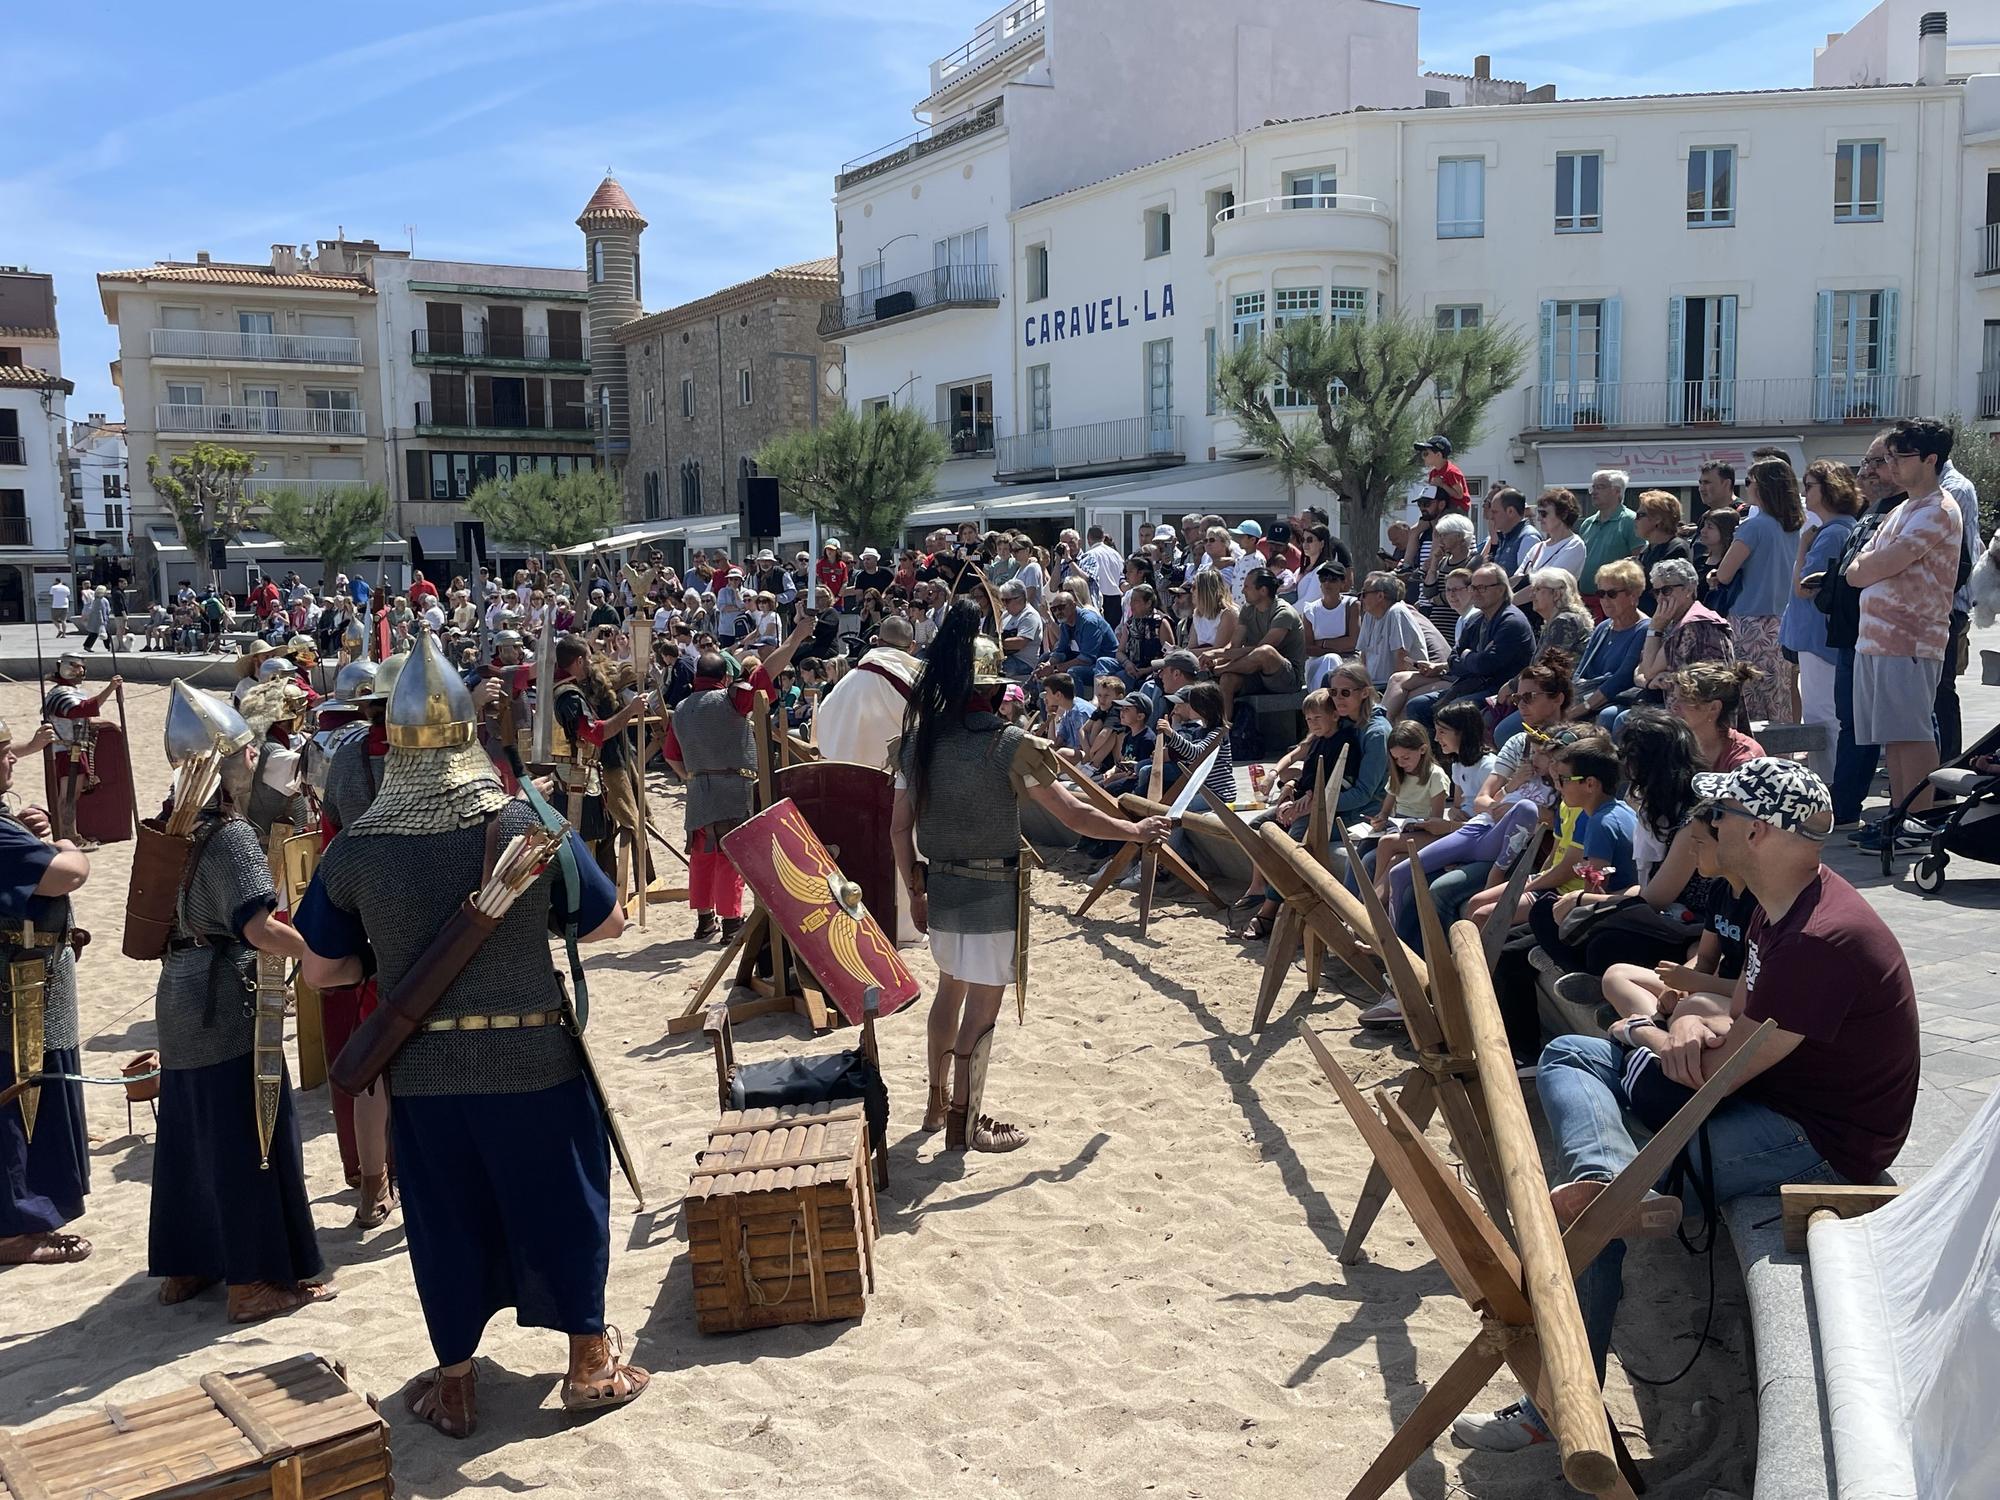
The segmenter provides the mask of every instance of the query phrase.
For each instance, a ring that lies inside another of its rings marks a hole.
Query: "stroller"
[[[1932,895],[1942,888],[1951,855],[2000,866],[2000,725],[1994,726],[1950,766],[1933,771],[1928,778],[1929,787],[1958,799],[1948,807],[1934,810],[1924,818],[1931,840],[1929,851],[1920,857],[1914,869],[1914,881],[1920,891]]]

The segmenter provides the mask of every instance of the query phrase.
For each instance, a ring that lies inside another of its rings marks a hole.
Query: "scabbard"
[[[469,897],[448,921],[393,991],[384,995],[376,1010],[355,1029],[328,1072],[336,1087],[350,1094],[366,1093],[407,1040],[414,1034],[498,923],[476,909]]]

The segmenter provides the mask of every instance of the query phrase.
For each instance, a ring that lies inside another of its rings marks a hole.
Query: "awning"
[[[439,558],[454,558],[458,553],[455,529],[451,524],[441,525],[417,525],[412,528],[411,539],[427,560]]]
[[[549,555],[574,557],[653,544],[680,535],[680,528],[655,527],[621,532],[612,532],[588,542],[566,548],[552,549]]]
[[[1603,469],[1624,470],[1634,488],[1653,486],[1693,487],[1698,481],[1702,465],[1712,461],[1732,464],[1740,481],[1749,472],[1752,448],[1773,447],[1782,450],[1799,474],[1805,467],[1801,436],[1759,436],[1740,440],[1693,438],[1689,440],[1570,443],[1542,442],[1534,444],[1541,466],[1541,484],[1562,486],[1581,491],[1587,489],[1593,472]]]

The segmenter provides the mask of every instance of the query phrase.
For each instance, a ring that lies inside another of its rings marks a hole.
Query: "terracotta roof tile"
[[[753,305],[762,294],[779,295],[788,289],[782,283],[809,283],[803,290],[810,296],[824,297],[838,294],[838,258],[824,257],[774,269],[685,303],[626,322],[618,327],[615,335],[622,340],[732,307]]]
[[[0,325],[0,337],[5,337],[40,340],[54,340],[58,338],[57,329]]]
[[[60,390],[66,394],[74,392],[74,386],[71,381],[43,370],[32,367],[0,365],[0,387]]]
[[[629,196],[613,175],[607,175],[577,219],[580,226],[587,220],[600,219],[635,221],[643,227],[646,222]]]
[[[249,265],[160,263],[146,268],[102,272],[97,275],[100,283],[108,281],[160,282],[272,287],[281,289],[353,292],[362,295],[374,295],[374,287],[363,276],[312,272],[281,274],[268,268]]]
[[[838,274],[839,265],[837,257],[822,257],[791,265],[778,268],[770,274],[777,276],[812,277],[833,276]]]

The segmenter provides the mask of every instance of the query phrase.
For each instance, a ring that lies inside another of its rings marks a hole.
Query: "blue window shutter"
[[[1475,233],[1476,237],[1484,237],[1484,159],[1468,160],[1462,170],[1469,179],[1469,199],[1470,217],[1477,226]]]
[[[1735,402],[1736,353],[1738,299],[1733,294],[1721,298],[1717,386],[1716,403],[1724,420],[1734,420]]]
[[[1606,298],[1603,303],[1599,371],[1600,396],[1599,405],[1602,421],[1608,426],[1617,422],[1620,373],[1622,304],[1619,298]]]
[[[1897,383],[1898,290],[1891,288],[1882,290],[1879,334],[1880,346],[1877,362],[1878,377],[1874,403],[1876,414],[1882,416],[1901,416],[1900,395]]]
[[[1831,421],[1835,405],[1832,375],[1832,351],[1834,316],[1834,292],[1822,291],[1817,294],[1815,325],[1814,374],[1814,415],[1818,421]]]
[[[1671,425],[1686,421],[1686,384],[1684,374],[1684,333],[1686,314],[1686,298],[1675,294],[1669,298],[1669,317],[1667,335],[1667,362],[1668,398],[1666,404],[1667,420]]]
[[[1557,395],[1552,384],[1555,352],[1554,344],[1555,304],[1553,300],[1545,300],[1540,304],[1539,321],[1539,371],[1538,386],[1540,393],[1541,425],[1545,430],[1557,426],[1556,415],[1558,410]]]

